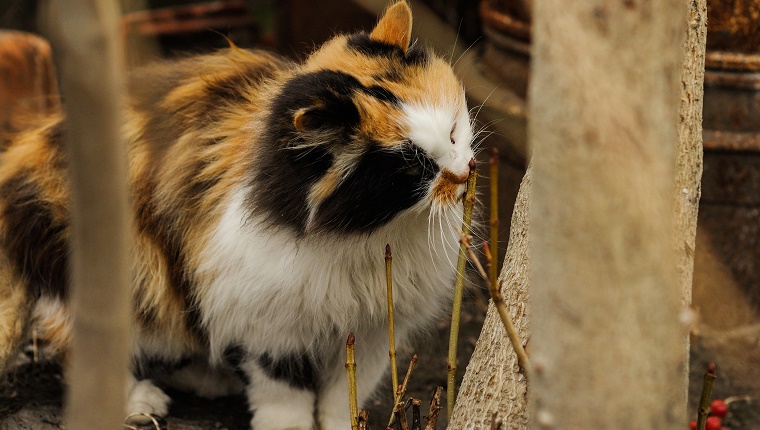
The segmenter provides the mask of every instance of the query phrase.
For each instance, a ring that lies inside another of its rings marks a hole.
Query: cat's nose
[[[474,171],[476,168],[476,160],[473,158],[471,158],[469,162],[464,176],[465,176],[465,178],[469,177],[470,172]]]

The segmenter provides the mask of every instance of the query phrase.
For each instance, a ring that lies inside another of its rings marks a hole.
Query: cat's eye
[[[450,135],[450,140],[452,144],[454,144],[456,143],[454,137],[454,133],[456,126],[456,124],[455,123],[451,130]]]

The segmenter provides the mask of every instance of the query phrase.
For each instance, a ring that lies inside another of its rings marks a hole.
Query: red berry
[[[727,404],[721,399],[715,399],[711,404],[711,414],[719,417],[723,417],[727,414],[728,408]]]
[[[720,417],[715,416],[711,416],[707,418],[706,423],[706,427],[705,425],[706,430],[720,430],[721,424],[722,426],[722,421]]]
[[[689,422],[689,429],[692,430],[696,430],[697,426],[697,422],[694,420],[693,420]]]

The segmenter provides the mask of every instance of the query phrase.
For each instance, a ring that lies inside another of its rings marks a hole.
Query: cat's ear
[[[302,134],[312,131],[320,127],[321,123],[318,116],[315,113],[314,108],[301,108],[295,112],[293,119],[293,124],[296,130],[297,131]]]
[[[403,0],[394,4],[388,9],[370,34],[370,39],[380,42],[399,47],[405,53],[409,46],[411,38],[412,20],[412,14],[407,2]]]
[[[354,126],[359,122],[359,116],[358,112],[350,99],[344,100],[340,99],[326,104],[321,103],[313,106],[301,108],[297,110],[293,113],[293,126],[300,135],[308,140],[334,140],[337,135]]]

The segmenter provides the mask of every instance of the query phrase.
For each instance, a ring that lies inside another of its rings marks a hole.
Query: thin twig
[[[440,409],[441,409],[440,403],[440,399],[443,388],[439,386],[435,390],[432,398],[430,402],[430,411],[426,418],[427,422],[424,430],[435,430]]]
[[[401,385],[398,386],[394,398],[394,402],[397,403],[401,402],[406,393],[408,382],[418,359],[416,352],[412,357],[404,379]],[[395,419],[395,415],[392,414],[388,424],[389,428],[392,425]]]
[[[697,430],[705,430],[706,420],[710,411],[710,402],[713,383],[717,377],[716,373],[716,364],[711,362],[708,367],[707,371],[705,372],[702,392],[698,411]]]
[[[146,413],[136,413],[128,415],[124,420],[123,426],[130,430],[138,430],[144,426],[136,426],[128,423],[131,418],[139,416],[142,417],[146,417],[150,419],[156,430],[162,430],[158,421],[153,415]]]
[[[362,410],[359,412],[358,423],[358,429],[361,430],[368,430],[369,422],[368,415],[368,411],[366,410]]]
[[[349,401],[351,425],[352,430],[358,430],[358,409],[357,394],[356,371],[355,350],[354,346],[355,340],[353,333],[349,333],[346,345],[346,362],[345,366],[347,370],[349,394]]]
[[[389,244],[386,244],[385,255],[386,273],[387,295],[388,322],[389,338],[389,354],[391,367],[392,389],[392,397],[397,401],[395,396],[398,386],[398,377],[395,342],[394,323],[394,312],[392,286],[392,259],[391,248]]]
[[[517,356],[519,364],[523,369],[529,369],[529,361],[527,353],[524,349],[506,308],[506,304],[500,291],[497,284],[489,284],[489,291],[492,299],[497,309],[503,324]],[[478,258],[475,254],[470,245],[471,238],[460,233],[460,241],[466,248],[471,261],[476,268],[481,277],[488,283],[489,279]]]
[[[447,413],[450,420],[453,410],[456,396],[455,389],[457,366],[457,347],[464,280],[464,276],[466,265],[466,248],[464,244],[460,244],[454,295],[452,310],[452,314],[449,343],[447,393]],[[465,234],[469,234],[475,200],[475,187],[477,179],[477,173],[475,169],[475,159],[470,160],[470,171],[467,183],[467,190],[464,200],[464,210],[462,230]]]
[[[404,402],[397,402],[394,408],[394,415],[398,430],[409,430],[406,414],[405,406]]]
[[[487,241],[483,241],[482,244],[483,253],[484,253],[486,260],[486,265],[489,269],[489,274],[490,272],[490,268],[492,264],[492,255],[490,249],[489,243]]]
[[[491,218],[490,223],[490,241],[493,255],[489,269],[489,285],[497,285],[498,272],[498,243],[499,223],[500,223],[498,211],[498,195],[499,153],[498,149],[494,147],[491,151],[490,166],[490,213]]]
[[[731,403],[738,402],[750,402],[752,401],[752,397],[748,395],[739,395],[737,396],[731,396],[724,399],[724,403],[726,403],[726,405],[730,405]]]
[[[421,415],[420,411],[421,405],[421,401],[417,399],[412,399],[412,419],[411,430],[422,430],[421,423]]]

